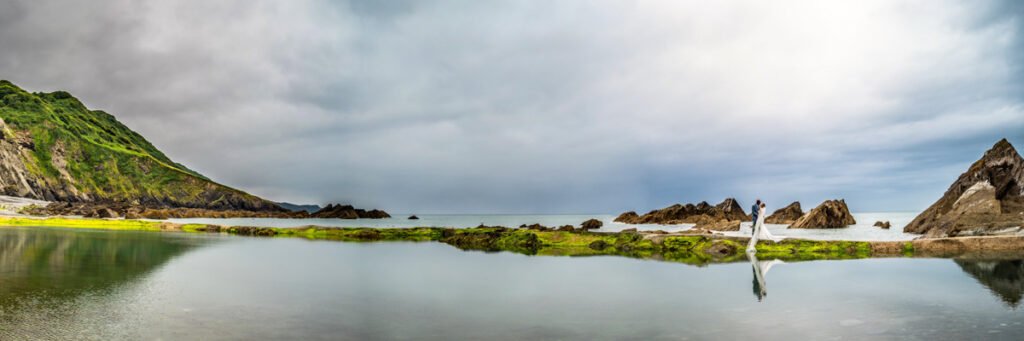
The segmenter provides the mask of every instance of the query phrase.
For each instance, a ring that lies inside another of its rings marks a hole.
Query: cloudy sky
[[[827,198],[845,198],[854,211],[921,210],[935,200],[958,175],[1001,137],[1024,148],[1024,6],[1014,1],[540,1],[258,1],[152,1],[0,0],[0,77],[32,91],[68,90],[92,108],[109,111],[178,161],[221,182],[274,200],[310,203],[337,201],[397,212],[436,213],[615,213],[627,210],[644,211],[677,202],[718,201],[733,195],[745,204],[759,196],[778,206],[800,199],[807,208]]]

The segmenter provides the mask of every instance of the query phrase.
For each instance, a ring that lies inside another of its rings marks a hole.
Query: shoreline
[[[308,226],[289,228],[214,225],[206,224],[183,224],[151,220],[10,216],[0,216],[0,226],[23,227],[56,227],[98,230],[197,233],[213,233],[246,236],[297,238],[346,242],[440,242],[465,250],[492,252],[505,251],[529,255],[564,256],[617,256],[701,265],[746,261],[745,247],[750,237],[703,234],[636,232],[539,231],[530,229],[483,226],[472,228],[425,227],[399,228],[345,227]],[[1024,236],[980,236],[979,237],[923,238],[907,241],[862,241],[787,239],[778,242],[762,241],[756,246],[758,258],[796,261],[903,257],[926,258],[951,258],[956,257],[993,258],[1024,257]]]

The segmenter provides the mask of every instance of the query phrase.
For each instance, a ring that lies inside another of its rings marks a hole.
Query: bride
[[[756,253],[756,245],[759,239],[763,239],[777,241],[784,239],[773,236],[764,224],[766,206],[764,202],[762,202],[758,210],[758,218],[752,228],[754,233],[748,244],[746,252],[751,253]]]

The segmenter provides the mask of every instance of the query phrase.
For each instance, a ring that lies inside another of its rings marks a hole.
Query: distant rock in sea
[[[748,220],[749,217],[734,198],[728,198],[717,205],[712,206],[705,201],[696,204],[687,204],[685,205],[677,204],[658,210],[653,210],[648,213],[641,216],[632,211],[621,214],[613,221],[631,224],[673,224],[696,223],[700,220],[705,220],[710,219],[714,221],[737,221]]]
[[[1006,139],[1001,139],[950,186],[941,198],[919,215],[904,228],[904,232],[925,234],[925,237],[943,237],[1012,234],[1020,234],[1024,225],[1024,159]]]
[[[604,225],[601,221],[594,219],[589,219],[583,222],[582,222],[580,226],[580,230],[585,231],[594,230],[598,229]]]
[[[323,208],[319,205],[311,204],[294,204],[286,202],[276,202],[277,205],[292,212],[299,212],[304,211],[308,213],[313,213]]]
[[[765,219],[765,223],[772,224],[791,224],[804,215],[799,201],[796,201],[775,211]]]
[[[839,228],[857,224],[843,199],[838,200],[827,200],[804,215],[788,227],[791,228],[802,228],[806,229],[821,228]]]
[[[410,220],[416,220],[420,219],[419,217],[415,215],[412,215],[407,218]]]
[[[310,215],[311,218],[329,218],[352,219],[364,218],[373,219],[389,218],[392,216],[381,210],[376,210],[376,209],[367,211],[362,209],[357,209],[350,205],[330,204],[329,205],[320,210],[315,212]]]
[[[873,225],[873,226],[882,228],[883,229],[890,229],[891,225],[889,221],[876,221]]]

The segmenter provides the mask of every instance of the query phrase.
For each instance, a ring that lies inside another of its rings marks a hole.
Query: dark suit
[[[760,208],[758,204],[755,203],[752,207],[752,214],[751,212],[752,218],[752,236],[755,232],[756,222],[757,222]]]

